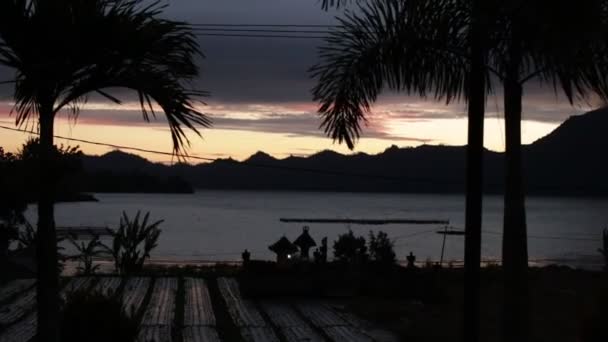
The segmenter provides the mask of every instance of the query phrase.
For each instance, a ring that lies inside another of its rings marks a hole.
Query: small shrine
[[[294,245],[300,248],[300,258],[305,260],[309,260],[309,252],[310,248],[316,246],[316,243],[309,233],[309,227],[304,225],[302,234],[294,241]]]
[[[272,251],[277,254],[277,264],[286,264],[290,258],[291,259],[292,255],[298,251],[298,247],[292,243],[284,236],[276,242],[268,247]]]

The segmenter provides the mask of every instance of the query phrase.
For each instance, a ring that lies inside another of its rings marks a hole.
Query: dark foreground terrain
[[[64,279],[62,296],[77,289],[102,292],[120,297],[126,310],[140,321],[140,340],[153,339],[157,341],[328,341],[449,341],[460,336],[463,284],[463,269],[430,268],[381,270],[360,270],[333,268],[328,272],[311,269],[286,270],[273,268],[263,264],[246,271],[234,266],[204,267],[152,267],[141,275],[130,277],[108,276],[72,277]],[[533,341],[608,341],[608,274],[557,267],[531,268],[529,275],[532,301],[531,309]],[[20,279],[6,282],[0,286],[0,341],[31,341],[36,327],[34,279]],[[483,269],[482,290],[482,341],[500,341],[501,293],[501,272],[497,266]]]

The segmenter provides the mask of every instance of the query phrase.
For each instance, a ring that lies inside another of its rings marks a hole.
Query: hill
[[[360,154],[344,155],[331,151],[322,151],[307,157],[291,157],[278,159],[260,151],[241,162],[230,159],[220,159],[213,162],[195,165],[179,164],[172,166],[152,163],[138,156],[116,151],[100,156],[87,156],[84,163],[85,170],[90,173],[109,172],[146,175],[163,179],[183,179],[198,189],[289,190],[374,192],[455,193],[462,193],[464,189],[466,148],[462,146],[435,146],[425,145],[413,148],[401,148],[393,146],[376,155]],[[608,130],[608,109],[603,109],[570,118],[548,135],[523,148],[528,193],[548,195],[573,195],[608,196],[608,179],[605,174],[608,164],[605,157],[608,147],[604,132]],[[485,150],[485,188],[487,193],[501,193],[503,188],[504,154]]]

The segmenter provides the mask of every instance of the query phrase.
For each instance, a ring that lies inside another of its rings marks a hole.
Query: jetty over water
[[[280,222],[291,223],[313,223],[336,224],[372,225],[408,224],[409,225],[447,225],[451,222],[449,220],[433,219],[355,219],[315,218],[280,218]]]
[[[101,237],[102,236],[107,236],[111,235],[107,227],[80,226],[75,227],[56,227],[56,235],[63,237],[70,236],[74,236],[79,239],[80,238],[87,238],[97,236]]]

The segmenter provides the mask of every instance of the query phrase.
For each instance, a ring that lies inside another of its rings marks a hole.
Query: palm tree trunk
[[[514,34],[511,46],[510,58],[504,90],[506,150],[505,156],[506,176],[504,204],[504,229],[502,254],[504,277],[504,328],[503,334],[506,342],[524,342],[529,340],[529,296],[527,272],[528,262],[526,218],[525,213],[521,135],[522,101],[522,86],[519,80],[519,74],[522,57],[520,42],[516,34]]]
[[[468,134],[467,153],[465,227],[465,269],[464,318],[463,341],[472,342],[479,342],[480,306],[480,273],[481,251],[482,204],[483,188],[483,146],[486,84],[485,83],[485,57],[482,20],[481,1],[475,0],[473,4],[473,21],[471,29],[471,64],[469,72]]]
[[[36,250],[38,278],[37,285],[37,295],[38,341],[59,341],[59,335],[59,286],[57,270],[57,244],[54,219],[54,183],[53,142],[53,127],[54,115],[51,103],[41,104],[40,111],[40,165],[39,169],[40,175],[40,192],[38,204],[38,225]]]

